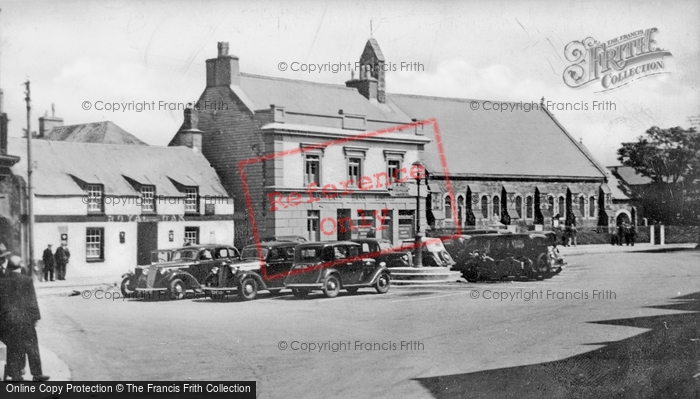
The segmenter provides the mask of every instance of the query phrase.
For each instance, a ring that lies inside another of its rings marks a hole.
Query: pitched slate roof
[[[413,118],[421,119],[436,118],[439,124],[448,172],[453,176],[501,176],[589,178],[600,179],[605,177],[606,170],[593,159],[558,123],[550,114],[539,108],[525,112],[521,105],[520,110],[500,112],[496,110],[484,110],[493,107],[493,103],[505,103],[500,101],[494,101],[489,104],[483,100],[445,98],[399,94],[387,94],[391,100]],[[424,163],[433,174],[443,174],[437,143],[433,142],[425,146]],[[435,139],[432,129],[425,129],[426,136]]]
[[[175,185],[198,186],[200,196],[228,196],[215,171],[203,155],[186,147],[163,147],[143,145],[122,145],[33,140],[32,152],[36,167],[32,177],[36,195],[68,195],[85,196],[85,190],[80,186],[79,181],[91,184],[104,184],[104,195],[117,196],[136,196],[140,195],[126,178],[132,179],[140,184],[156,185],[156,195],[179,197],[185,196]],[[22,154],[26,152],[26,139],[10,138],[8,142],[9,151],[14,154]],[[21,161],[12,167],[12,172],[26,179],[27,175],[26,157],[22,157]]]
[[[341,109],[347,114],[354,114],[365,115],[367,119],[405,123],[411,122],[411,118],[398,107],[390,101],[384,104],[369,101],[353,88],[349,88],[343,85],[318,83],[306,81],[254,75],[242,73],[240,77],[240,87],[243,93],[236,90],[235,86],[231,86],[236,94],[242,94],[249,100],[252,111],[269,109],[271,104],[285,107],[285,111],[319,115],[338,116]]]
[[[87,143],[114,144],[147,145],[147,144],[110,121],[99,122],[55,127],[47,133],[45,139],[52,141],[82,142]]]
[[[625,166],[613,166],[608,168],[617,174],[621,180],[623,180],[626,184],[631,186],[638,185],[644,185],[649,184],[653,181],[650,177],[644,176],[638,173],[633,167]]]
[[[608,177],[608,182],[607,184],[610,189],[611,194],[613,199],[618,200],[630,200],[629,196],[627,196],[625,192],[625,188],[618,179],[613,173],[609,173],[607,177]]]

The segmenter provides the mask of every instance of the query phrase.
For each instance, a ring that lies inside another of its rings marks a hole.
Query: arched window
[[[526,199],[526,218],[528,219],[532,219],[533,217],[533,205],[534,207],[533,201],[533,197],[531,196],[527,196]]]
[[[548,196],[548,208],[551,215],[554,216],[554,197],[550,196]]]
[[[460,195],[457,200],[457,210],[458,214],[457,216],[459,225],[462,226],[463,215],[464,209],[464,197]]]
[[[483,196],[481,200],[481,210],[483,218],[488,218],[488,200],[486,196]]]
[[[444,204],[445,210],[444,208],[445,216],[445,220],[452,220],[452,205],[451,196],[447,195],[444,200]]]
[[[596,197],[592,196],[589,199],[589,217],[593,218],[594,216],[595,218],[595,198]]]
[[[494,196],[492,201],[493,211],[493,216],[496,218],[498,218],[500,214],[500,203],[499,198],[498,196]]]
[[[586,203],[585,205],[586,200],[585,197],[581,196],[580,198],[579,196],[579,209],[582,216],[585,216],[586,214]]]
[[[522,218],[522,197],[520,196],[516,196],[515,199],[515,207],[519,218]]]
[[[561,217],[565,217],[567,216],[565,206],[565,198],[563,197],[559,197],[558,202],[558,212],[560,216]]]

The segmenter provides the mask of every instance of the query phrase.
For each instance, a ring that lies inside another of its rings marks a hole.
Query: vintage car
[[[378,264],[374,259],[364,257],[360,254],[361,244],[349,241],[338,241],[334,242],[318,242],[299,244],[295,250],[294,266],[287,276],[284,285],[291,290],[296,298],[305,298],[311,290],[322,290],[327,297],[332,298],[338,295],[341,288],[351,293],[356,293],[361,287],[374,287],[378,293],[382,294],[388,292],[390,287],[390,271],[383,265]]]
[[[561,261],[554,261],[552,257],[552,249],[549,244],[549,239],[543,234],[488,234],[471,236],[459,256],[461,260],[453,269],[461,271],[463,276],[467,281],[474,282],[482,280],[529,279],[544,279],[560,272],[565,263]]]
[[[201,291],[201,283],[211,277],[213,269],[229,266],[232,263],[240,260],[240,254],[235,247],[227,245],[206,244],[208,245],[192,245],[179,248],[152,251],[151,266],[138,266],[134,271],[127,272],[122,277],[121,290],[124,297],[144,296],[148,293],[156,292],[158,296],[164,299],[183,299],[187,290]]]
[[[462,235],[457,235],[441,236],[440,238],[442,241],[445,248],[455,262],[455,263],[459,263],[463,260],[459,257],[471,237],[475,235],[494,234],[513,234],[509,231],[504,229],[480,229],[466,230],[462,230]]]
[[[216,278],[208,279],[206,284],[202,288],[207,296],[213,299],[222,299],[226,295],[236,291],[239,297],[244,300],[250,300],[255,299],[259,290],[266,290],[275,295],[279,293],[284,286],[284,281],[293,264],[296,242],[274,241],[276,242],[263,242],[258,245],[252,244],[243,248],[241,252],[241,262],[233,263],[227,267],[218,268]]]
[[[412,254],[408,251],[404,251],[393,247],[391,241],[385,239],[367,238],[363,238],[359,239],[350,240],[352,241],[361,244],[360,251],[361,256],[372,258],[380,265],[383,263],[387,268],[402,267],[408,267],[412,266]]]
[[[440,238],[421,237],[422,261],[423,266],[432,267],[452,267],[456,263],[446,249]],[[411,239],[406,239],[402,241],[401,248],[412,252],[414,264],[417,251],[415,240]]]

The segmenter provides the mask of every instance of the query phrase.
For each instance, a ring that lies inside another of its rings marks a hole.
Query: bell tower
[[[367,42],[360,58],[360,69],[358,79],[352,79],[346,82],[346,86],[357,88],[360,93],[371,101],[374,100],[380,103],[386,103],[385,58],[375,38],[370,38]]]

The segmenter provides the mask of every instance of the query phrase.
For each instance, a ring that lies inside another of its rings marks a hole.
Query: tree
[[[678,127],[664,129],[654,126],[647,130],[645,135],[639,137],[637,142],[623,143],[618,152],[618,159],[623,165],[632,167],[639,173],[652,179],[651,189],[644,192],[644,198],[640,198],[647,207],[655,210],[655,218],[667,223],[684,223],[698,224],[697,217],[699,213],[698,182],[700,178],[700,136],[695,128],[685,129]]]

